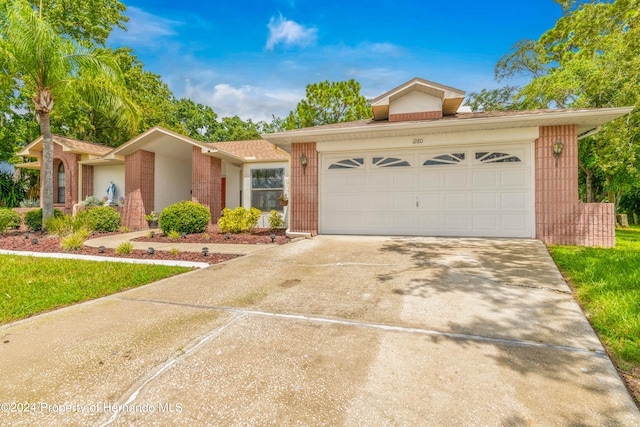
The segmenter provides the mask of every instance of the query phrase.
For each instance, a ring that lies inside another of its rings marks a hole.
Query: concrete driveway
[[[113,296],[0,327],[0,425],[51,425],[418,426],[524,426],[529,425],[640,426],[640,414],[541,242],[526,240],[354,237],[319,236],[311,240],[266,249],[232,261]]]

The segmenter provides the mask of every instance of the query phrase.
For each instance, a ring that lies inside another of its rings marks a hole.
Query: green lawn
[[[587,316],[603,342],[618,361],[621,368],[627,370],[640,367],[640,226],[627,229],[618,229],[616,233],[617,247],[611,249],[564,246],[550,246],[550,252],[556,263],[570,280],[576,291],[578,301],[584,309]]]
[[[97,298],[142,285],[191,270],[189,268],[154,265],[131,264],[116,262],[98,262],[62,259],[53,259],[6,255],[0,255],[0,324],[28,317],[35,314],[69,305],[75,303]]]

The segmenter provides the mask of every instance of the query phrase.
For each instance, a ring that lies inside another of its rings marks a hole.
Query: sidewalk
[[[203,247],[209,247],[209,253],[215,253],[235,255],[246,255],[274,246],[267,244],[258,245],[248,244],[222,244],[182,243],[178,241],[169,243],[151,242],[138,242],[132,241],[133,249],[140,250],[146,250],[151,246],[157,251],[169,251],[175,248],[181,252],[201,252]],[[122,243],[140,237],[146,236],[150,230],[143,230],[129,233],[106,236],[87,240],[84,245],[96,248],[100,246],[107,248],[115,249]]]

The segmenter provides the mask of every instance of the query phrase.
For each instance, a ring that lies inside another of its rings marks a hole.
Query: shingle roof
[[[221,150],[246,160],[246,161],[257,160],[289,160],[289,155],[282,150],[277,148],[274,144],[264,140],[245,140],[243,141],[227,141],[211,143],[206,143],[205,145]]]
[[[74,139],[57,135],[53,135],[53,140],[61,145],[65,146],[75,151],[75,150],[85,152],[88,154],[100,155],[104,155],[109,152],[113,150],[113,147],[104,146],[99,144],[91,143]]]

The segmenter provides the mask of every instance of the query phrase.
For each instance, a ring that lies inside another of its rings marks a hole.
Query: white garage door
[[[388,151],[373,153],[322,154],[320,181],[320,234],[334,234],[409,235],[441,236],[520,237],[533,237],[534,208],[531,163],[531,143],[482,147],[465,147],[422,150]]]

